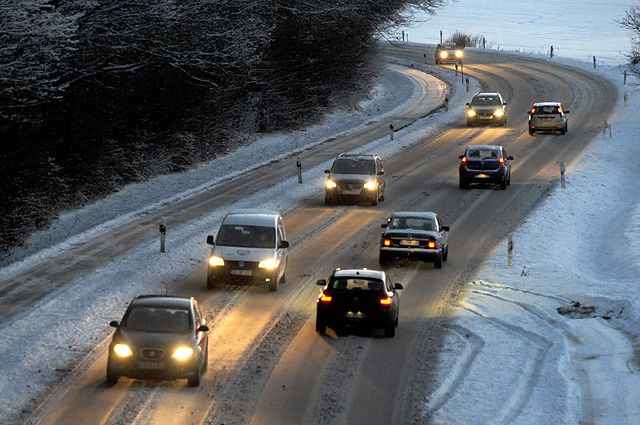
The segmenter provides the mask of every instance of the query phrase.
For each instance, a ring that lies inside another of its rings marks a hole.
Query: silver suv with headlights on
[[[462,48],[458,48],[455,43],[447,43],[443,44],[438,44],[435,50],[435,61],[436,65],[438,64],[453,63],[462,61],[464,54]]]
[[[213,246],[208,261],[207,288],[212,289],[219,283],[267,284],[270,291],[276,291],[279,283],[284,283],[286,279],[287,250],[289,246],[281,215],[275,211],[249,209],[235,211],[227,214],[221,224],[216,238],[210,234],[207,238],[207,243]]]
[[[527,112],[529,116],[528,125],[530,135],[532,135],[536,132],[541,131],[558,131],[563,135],[567,133],[568,129],[568,121],[566,115],[570,112],[564,110],[560,102],[541,102],[539,103],[534,103],[532,109]]]
[[[484,123],[489,124],[505,125],[507,120],[506,115],[506,105],[500,93],[495,92],[493,93],[479,93],[475,95],[470,103],[465,103],[468,107],[466,115],[467,115],[467,126],[479,125]]]
[[[330,170],[324,170],[328,177],[325,183],[325,205],[333,205],[342,200],[363,201],[376,205],[384,200],[385,182],[382,161],[379,156],[370,154],[351,154],[341,153],[335,160]]]

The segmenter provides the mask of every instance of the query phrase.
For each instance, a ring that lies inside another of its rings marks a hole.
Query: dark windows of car
[[[241,225],[222,225],[218,234],[218,238],[216,244],[220,246],[228,246],[254,248],[273,248],[275,245],[275,229],[272,227],[259,226]]]
[[[536,115],[547,114],[559,114],[560,112],[558,106],[552,105],[550,106],[542,106],[534,107],[532,113]]]
[[[434,231],[436,228],[435,222],[431,219],[427,218],[415,217],[393,217],[390,221],[387,227],[389,229],[412,229],[430,231]]]
[[[501,103],[499,98],[495,96],[476,96],[472,99],[471,106],[501,106]]]
[[[355,278],[343,277],[339,277],[331,280],[328,287],[335,290],[344,290],[349,291],[353,290],[358,291],[379,291],[383,289],[383,281],[376,279]]]
[[[346,158],[339,158],[334,163],[331,171],[335,174],[350,174],[375,175],[375,161],[371,158],[364,159]]]
[[[179,309],[164,307],[137,305],[131,308],[124,322],[124,326],[127,330],[134,331],[168,333],[184,333],[189,331],[192,326],[189,311],[185,309]]]
[[[494,149],[470,149],[467,154],[468,157],[472,159],[496,159],[500,156],[498,151]]]

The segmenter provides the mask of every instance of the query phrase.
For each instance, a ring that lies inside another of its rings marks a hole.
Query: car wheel
[[[436,258],[434,262],[434,266],[437,270],[438,269],[442,268],[443,262],[443,255],[441,252]]]
[[[328,206],[333,205],[334,202],[333,201],[332,197],[326,194],[325,195],[325,205]]]
[[[208,346],[205,350],[205,356],[203,368],[203,373],[208,371]]]
[[[110,362],[108,361],[106,376],[106,380],[107,384],[112,385],[114,385],[118,383],[119,377],[112,369],[110,365]]]
[[[469,185],[465,179],[461,178],[459,180],[459,188],[462,189],[468,189]]]
[[[510,174],[507,180],[507,186],[510,186],[511,185],[511,181]]]
[[[194,375],[187,378],[187,382],[189,387],[196,387],[200,386],[201,378],[201,373],[200,368],[197,368]]]
[[[394,337],[396,332],[396,328],[395,323],[392,323],[392,324],[386,327],[385,326],[384,332],[385,330],[385,337],[392,338]]]
[[[447,245],[444,251],[443,258],[443,260],[444,262],[448,261],[448,247]]]
[[[389,261],[389,255],[383,252],[380,252],[379,255],[379,263],[382,267],[383,266],[387,265]]]
[[[379,196],[377,191],[376,193],[371,201],[371,205],[373,206],[377,206],[379,202]]]
[[[214,289],[216,285],[215,281],[212,278],[208,277],[207,278],[207,289]]]
[[[326,323],[323,321],[317,316],[316,317],[316,332],[321,335],[325,334],[326,328]]]
[[[280,283],[286,283],[286,271],[284,271],[282,277],[280,279]]]
[[[529,134],[530,135],[534,135],[534,131],[531,129],[528,130]]]
[[[507,179],[505,178],[500,184],[500,189],[502,190],[506,190],[507,188]]]
[[[272,279],[269,283],[268,288],[270,292],[276,292],[278,289],[278,282],[277,275],[276,277]]]
[[[467,121],[467,127],[471,127],[474,125],[469,121]]]

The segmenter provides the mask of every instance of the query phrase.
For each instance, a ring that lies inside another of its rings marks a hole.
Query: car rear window
[[[560,113],[557,106],[537,106],[539,107],[535,107],[532,109],[532,113],[536,115],[545,114],[558,114]]]
[[[124,327],[128,330],[148,332],[175,333],[183,333],[191,330],[191,321],[189,311],[185,309],[178,309],[165,307],[145,306],[133,306],[130,310],[124,322]]]
[[[500,156],[498,151],[493,149],[470,149],[467,154],[468,158],[473,159],[496,159]]]
[[[472,99],[471,105],[474,106],[500,106],[501,104],[499,98],[494,96],[477,96]]]
[[[379,291],[383,289],[383,284],[382,280],[374,279],[355,278],[339,277],[340,278],[335,278],[329,283],[329,288],[336,290],[355,291]]]
[[[393,217],[390,221],[387,227],[389,229],[414,229],[419,230],[432,231],[436,229],[434,220],[428,218],[414,217]]]
[[[371,175],[375,174],[375,163],[373,159],[366,158],[360,159],[351,158],[347,159],[345,158],[341,158],[336,160],[332,168],[332,173],[339,174],[358,174]]]
[[[274,248],[275,244],[275,229],[271,227],[261,226],[239,225],[222,225],[218,234],[217,245],[224,246],[244,247],[253,248]]]

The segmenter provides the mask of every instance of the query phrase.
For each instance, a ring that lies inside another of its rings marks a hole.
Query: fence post
[[[394,139],[394,128],[393,124],[391,124],[389,125],[390,133],[390,140],[393,141]]]
[[[164,253],[165,251],[166,253],[165,247],[166,227],[166,219],[164,218],[163,217],[159,226],[159,231],[161,236],[160,239],[160,252]]]
[[[298,159],[296,163],[297,169],[298,179],[298,183],[301,184],[303,183],[302,176],[302,164],[300,160]]]

